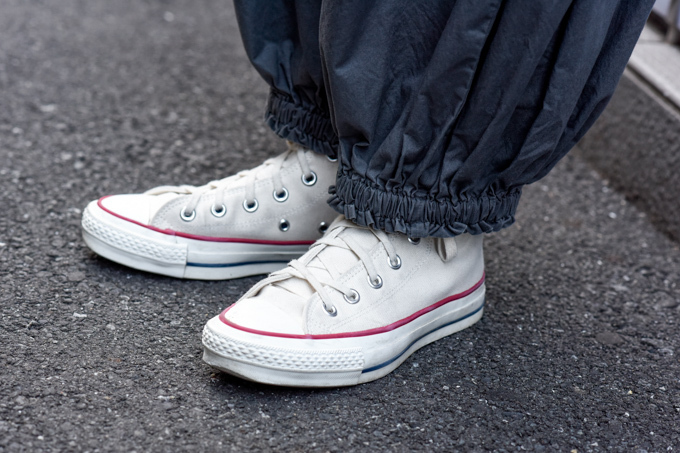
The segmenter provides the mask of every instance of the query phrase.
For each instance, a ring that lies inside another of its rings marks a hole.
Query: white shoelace
[[[283,185],[280,173],[284,163],[295,154],[302,170],[302,182],[308,185],[313,185],[316,181],[316,173],[311,170],[305,155],[306,150],[295,145],[289,143],[289,149],[281,155],[267,160],[259,166],[249,170],[245,170],[223,179],[212,181],[202,186],[183,185],[179,186],[160,186],[149,190],[144,194],[151,195],[159,195],[167,193],[186,194],[191,196],[181,212],[183,217],[192,218],[201,197],[208,192],[216,190],[214,205],[211,208],[214,214],[221,216],[227,211],[224,202],[225,193],[231,188],[238,184],[245,184],[245,193],[244,208],[254,211],[258,204],[255,194],[255,187],[256,181],[263,179],[263,175],[270,174],[274,184],[274,196],[284,201],[288,195],[288,191]]]
[[[357,291],[337,281],[341,274],[334,264],[333,260],[325,259],[321,253],[328,247],[338,247],[352,252],[364,266],[370,285],[375,288],[382,286],[382,280],[370,255],[370,251],[365,249],[355,238],[350,235],[338,236],[341,232],[347,229],[360,229],[373,234],[384,248],[388,256],[388,264],[393,269],[398,269],[401,265],[401,260],[387,234],[381,231],[358,226],[346,220],[337,220],[331,225],[330,232],[313,244],[308,252],[299,260],[294,260],[290,262],[287,268],[273,273],[250,289],[242,298],[246,299],[256,294],[266,286],[294,278],[300,279],[306,282],[314,291],[318,293],[324,308],[329,315],[335,316],[337,309],[332,303],[327,289],[329,288],[342,293],[347,302],[353,304],[359,302],[360,295]],[[316,258],[315,270],[322,270],[313,274],[308,266]]]

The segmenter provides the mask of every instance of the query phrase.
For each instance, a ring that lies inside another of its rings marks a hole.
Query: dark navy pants
[[[280,136],[330,156],[338,155],[340,165],[335,186],[330,188],[330,205],[358,224],[417,237],[446,237],[468,232],[474,234],[496,231],[512,224],[522,187],[541,178],[574,146],[601,113],[613,93],[654,1],[644,0],[235,0],[239,24],[249,59],[271,87],[265,121]]]

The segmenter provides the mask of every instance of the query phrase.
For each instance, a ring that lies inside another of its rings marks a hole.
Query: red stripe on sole
[[[235,329],[259,335],[284,338],[321,340],[328,339],[349,338],[373,335],[388,332],[403,326],[428,313],[448,303],[458,300],[471,294],[482,286],[485,280],[485,273],[475,285],[469,289],[460,293],[450,296],[422,309],[407,317],[383,327],[359,331],[336,334],[304,335],[279,333],[273,332],[262,331],[241,326],[226,319],[225,314],[233,305],[224,310],[219,316],[219,319],[225,324]]]

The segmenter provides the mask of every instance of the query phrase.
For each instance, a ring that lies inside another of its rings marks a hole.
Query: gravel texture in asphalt
[[[200,331],[207,320],[239,297],[257,278],[223,282],[180,281],[130,270],[93,255],[80,238],[80,217],[86,202],[106,194],[141,191],[160,184],[203,183],[255,165],[284,148],[261,121],[267,88],[244,56],[231,3],[205,0],[59,0],[0,0],[0,381],[0,451],[123,451],[228,450],[337,451],[387,450],[498,451],[677,451],[680,447],[679,246],[656,231],[647,219],[577,157],[568,157],[545,179],[525,190],[516,225],[487,239],[488,306],[484,317],[477,325],[420,350],[387,378],[357,387],[331,390],[303,390],[256,385],[215,372],[201,361]]]

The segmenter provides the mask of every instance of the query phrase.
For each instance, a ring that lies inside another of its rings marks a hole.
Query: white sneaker
[[[82,222],[84,241],[96,253],[111,260],[133,268],[174,277],[211,280],[235,278],[266,273],[284,267],[287,262],[303,254],[314,241],[320,237],[337,215],[327,204],[328,187],[334,183],[338,163],[318,154],[289,143],[289,150],[277,157],[266,161],[258,167],[200,187],[188,186],[162,186],[142,194],[114,195],[91,202],[84,211]]]
[[[353,385],[378,379],[392,371],[414,352],[425,345],[472,325],[482,317],[485,297],[482,236],[461,235],[454,238],[413,240],[404,236],[358,227],[341,217],[335,221],[328,233],[313,245],[307,253],[284,269],[273,273],[250,290],[236,303],[208,322],[203,331],[204,359],[208,364],[235,376],[262,383],[300,387],[331,387]]]

